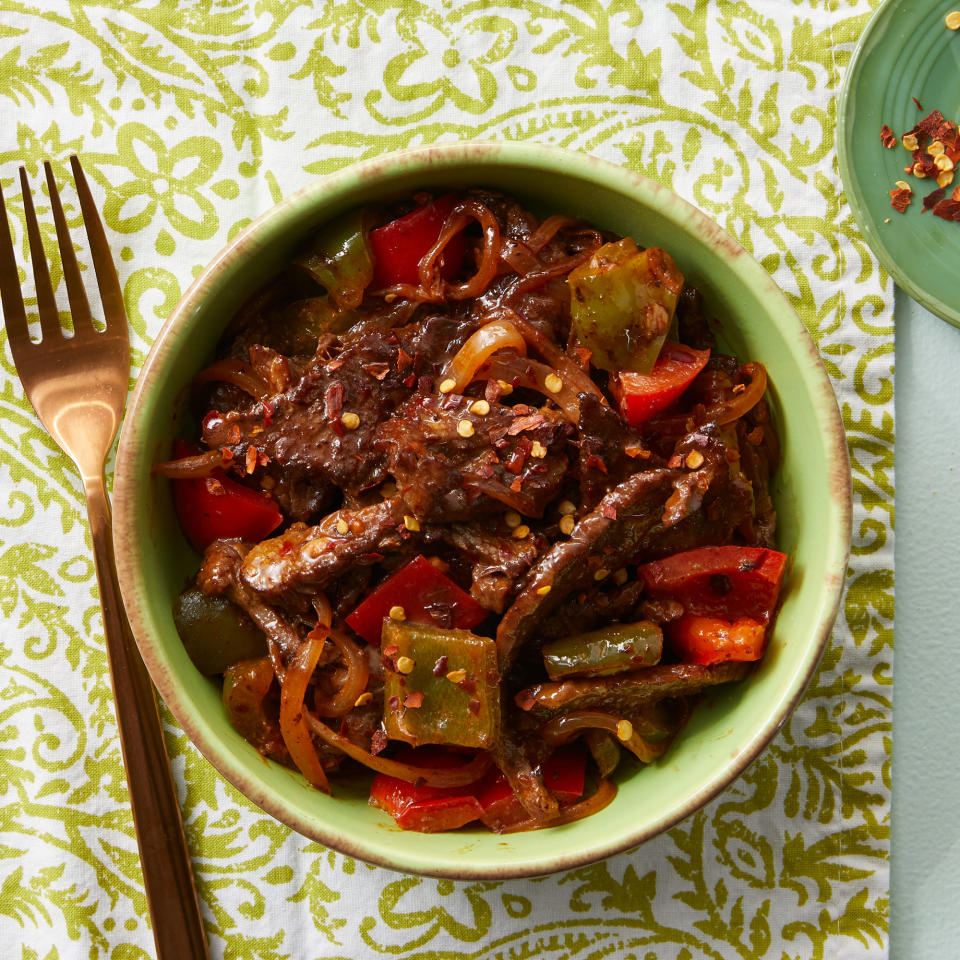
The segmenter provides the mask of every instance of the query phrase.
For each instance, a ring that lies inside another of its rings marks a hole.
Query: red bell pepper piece
[[[236,538],[259,542],[282,523],[284,517],[273,499],[267,492],[253,490],[230,479],[222,469],[215,469],[208,478],[171,479],[174,504],[182,530],[193,547],[201,552],[216,539]],[[174,457],[180,458],[199,453],[201,448],[176,439],[173,446]]]
[[[731,620],[747,617],[765,623],[769,622],[776,606],[785,569],[786,555],[773,549],[735,546],[704,547],[677,554],[638,567],[638,577],[642,579],[650,596],[675,600],[683,604],[686,613],[701,616],[717,616]]]
[[[423,832],[437,832],[458,828],[481,817],[483,809],[474,793],[476,785],[442,788],[414,784],[383,774],[376,774],[371,786],[370,799],[372,804],[390,814],[402,829]],[[419,767],[450,768],[466,762],[464,756],[430,747],[398,752],[396,759]]]
[[[425,556],[419,555],[407,563],[368,595],[346,619],[348,625],[369,643],[379,645],[383,622],[394,606],[402,607],[405,619],[415,623],[469,630],[481,622],[488,612],[436,567]]]
[[[420,207],[408,214],[371,231],[369,235],[370,249],[374,259],[373,290],[403,283],[415,285],[419,283],[418,264],[439,238],[444,222],[454,207],[456,200],[455,194],[447,194],[430,203]],[[444,279],[451,280],[461,268],[465,252],[465,234],[461,231],[449,240],[441,256],[440,271]]]
[[[766,645],[766,625],[746,617],[733,621],[717,618],[686,615],[668,625],[668,632],[673,651],[682,662],[707,665],[730,661],[754,661],[762,658]]]
[[[579,747],[572,746],[559,749],[541,765],[540,772],[545,784],[563,806],[579,798],[584,793],[586,755]],[[477,793],[477,797],[483,809],[482,820],[490,829],[499,830],[526,819],[527,815],[504,775],[498,769],[492,769],[485,777]]]
[[[624,371],[611,378],[612,390],[618,402],[621,414],[633,426],[639,426],[676,401],[704,368],[710,356],[710,350],[696,350],[678,342],[665,342],[662,347],[651,372],[647,374]]]

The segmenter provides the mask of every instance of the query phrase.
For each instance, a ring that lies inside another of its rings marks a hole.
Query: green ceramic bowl
[[[455,878],[501,878],[542,874],[587,863],[637,845],[683,819],[725,787],[758,755],[797,703],[818,662],[838,609],[850,542],[850,477],[843,429],[832,389],[807,331],[770,277],[730,236],[675,194],[651,181],[585,155],[531,145],[468,143],[417,149],[361,163],[315,183],[277,205],[252,224],[213,260],[185,295],[161,331],[140,376],[120,439],[115,481],[115,540],[120,580],[132,627],[157,688],[176,718],[206,758],[251,801],[301,833],[346,854],[404,871]],[[182,413],[186,385],[207,360],[229,317],[251,292],[280,270],[310,229],[355,205],[403,197],[420,188],[463,187],[482,184],[516,196],[539,213],[565,212],[671,252],[688,280],[702,290],[725,345],[742,357],[762,360],[770,373],[774,412],[783,440],[783,464],[775,483],[780,545],[792,558],[782,609],[764,661],[749,680],[708,697],[665,759],[644,769],[625,761],[618,773],[619,793],[611,806],[593,818],[547,830],[504,836],[469,829],[437,835],[406,834],[366,802],[368,781],[335,782],[332,798],[309,788],[298,774],[265,760],[232,729],[222,708],[217,686],[197,672],[181,646],[171,616],[172,601],[199,564],[179,533],[166,481],[151,475],[152,464],[166,457]]]

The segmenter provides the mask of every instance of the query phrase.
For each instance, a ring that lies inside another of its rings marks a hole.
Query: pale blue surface
[[[960,581],[960,331],[937,319],[898,290],[896,297],[896,588],[894,718],[891,960],[960,956],[960,740],[957,669],[960,653],[957,594]]]

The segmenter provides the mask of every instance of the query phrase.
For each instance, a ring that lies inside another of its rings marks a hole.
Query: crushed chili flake
[[[515,436],[524,431],[530,429],[537,427],[544,423],[546,418],[541,414],[538,413],[526,416],[518,416],[510,425],[507,431],[508,435]]]
[[[904,214],[912,199],[912,191],[908,188],[896,188],[889,193],[891,200],[890,204],[895,210]]]
[[[616,520],[617,518],[617,509],[613,504],[603,503],[601,507],[601,514],[605,519]]]
[[[468,708],[473,715],[479,715],[481,704],[479,700],[475,699],[471,699],[468,703]]]
[[[205,480],[205,486],[207,491],[214,496],[219,496],[225,493],[222,483],[216,478],[208,475]]]
[[[536,703],[536,698],[530,690],[523,690],[515,696],[515,702],[518,708],[528,713]]]
[[[447,655],[441,655],[436,661],[432,669],[433,675],[437,677],[444,675],[447,671],[448,659]]]
[[[258,452],[256,447],[252,445],[248,446],[246,453],[245,462],[246,473],[249,475],[253,473],[257,465],[258,459]]]
[[[398,350],[397,359],[397,368],[398,372],[401,372],[409,367],[413,364],[413,359],[401,346]]]
[[[377,729],[373,734],[371,738],[370,753],[375,756],[382,752],[388,744],[388,739],[386,733],[383,729]]]
[[[916,106],[918,110],[923,110],[923,106],[922,105],[916,97],[911,97],[912,100]]]
[[[469,678],[465,678],[457,684],[459,689],[471,694],[476,692],[476,685],[475,681]]]
[[[289,554],[292,549],[292,545],[290,541],[286,540],[283,540],[279,552],[281,556]]]
[[[227,447],[222,447],[220,452],[223,465],[226,466],[231,463],[234,458],[234,452]]]
[[[344,388],[342,382],[338,381],[334,381],[327,388],[324,395],[324,417],[329,421],[339,420],[343,410]]]
[[[229,441],[233,444],[239,444],[241,440],[241,432],[238,424],[233,424],[229,436]]]
[[[409,708],[416,709],[422,706],[424,699],[424,695],[422,691],[416,691],[407,695],[404,701],[404,707]]]
[[[670,469],[676,469],[680,467],[683,463],[683,458],[679,454],[675,454],[668,460],[666,466]]]
[[[399,697],[396,695],[394,695],[389,698],[388,704],[391,710],[396,711],[399,709],[400,703]]]
[[[263,401],[263,411],[264,409],[263,424],[265,427],[269,427],[272,423],[275,410],[274,405],[268,401]]]
[[[487,401],[492,404],[498,402],[502,394],[502,389],[496,380],[491,379],[486,381],[484,392],[484,396]]]
[[[605,461],[600,457],[591,453],[586,459],[585,466],[588,469],[596,469],[605,474],[607,473],[607,469]]]
[[[514,492],[520,492],[522,488],[522,477],[518,476],[510,485],[510,490]]]
[[[944,197],[946,192],[945,188],[939,187],[924,197],[923,202],[923,212],[926,212],[933,208]]]
[[[385,379],[389,371],[388,364],[381,362],[364,365],[363,369],[376,380],[381,381]]]
[[[753,446],[758,446],[763,442],[764,434],[763,427],[758,425],[751,430],[747,435],[747,439]]]
[[[942,200],[932,208],[933,214],[945,220],[960,222],[960,200],[951,198]]]
[[[395,644],[391,644],[383,649],[382,654],[384,658],[390,658],[396,655],[399,651],[399,647]]]
[[[880,135],[881,141],[884,147],[891,150],[897,143],[897,139],[892,130],[885,124],[882,127]]]

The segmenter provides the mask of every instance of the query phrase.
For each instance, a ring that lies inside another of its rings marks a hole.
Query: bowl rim
[[[658,182],[598,158],[547,145],[507,142],[466,141],[406,149],[355,163],[304,187],[264,212],[220,250],[190,285],[158,333],[139,374],[121,432],[116,459],[114,491],[114,546],[119,582],[133,636],[160,695],[191,741],[220,774],[262,810],[302,835],[349,856],[390,869],[449,879],[497,880],[536,876],[585,865],[637,846],[683,820],[721,792],[756,759],[800,701],[820,661],[839,609],[850,550],[852,523],[852,490],[845,432],[834,391],[809,332],[769,273],[729,234],[697,208]],[[789,692],[741,750],[735,753],[683,803],[641,829],[598,841],[579,849],[501,863],[477,863],[465,856],[454,866],[438,865],[397,850],[375,837],[348,837],[316,821],[309,821],[268,792],[203,729],[182,699],[161,646],[153,640],[137,537],[128,534],[136,528],[138,507],[137,467],[144,456],[144,428],[136,415],[142,399],[166,363],[180,332],[191,324],[212,281],[242,256],[249,239],[283,219],[286,212],[304,203],[320,203],[325,195],[342,195],[370,180],[418,171],[428,178],[432,169],[446,169],[469,163],[504,164],[586,181],[657,207],[658,213],[675,225],[721,248],[729,267],[777,316],[789,351],[805,375],[816,420],[823,433],[834,533],[824,548],[826,579],[808,647]]]

